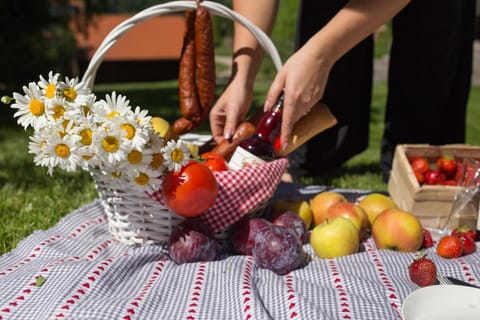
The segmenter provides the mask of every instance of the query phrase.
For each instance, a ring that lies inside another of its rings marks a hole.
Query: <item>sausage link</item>
[[[208,10],[200,6],[196,9],[195,26],[195,49],[196,71],[197,89],[202,117],[202,121],[207,117],[210,109],[213,104],[215,96],[216,82],[214,43],[212,20]]]
[[[178,80],[179,84],[179,98],[182,115],[189,119],[199,118],[201,113],[196,86],[196,79],[195,70],[196,66],[195,37],[195,16],[196,18],[195,10],[188,10],[185,15],[186,21],[186,28],[184,36],[182,50],[180,59]]]
[[[177,135],[181,135],[192,131],[197,128],[200,124],[201,123],[192,120],[185,117],[179,117],[174,123],[172,127],[172,129]]]
[[[244,139],[249,137],[254,134],[256,128],[254,124],[248,121],[243,121],[237,128],[231,140],[224,139],[213,148],[212,151],[224,157],[228,161],[229,161],[235,150],[238,144]]]

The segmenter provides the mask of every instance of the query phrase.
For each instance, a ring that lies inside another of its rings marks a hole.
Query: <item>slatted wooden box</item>
[[[417,180],[410,165],[410,159],[421,156],[426,157],[431,163],[435,163],[436,159],[442,155],[449,155],[461,162],[466,158],[472,158],[480,161],[480,147],[461,144],[437,146],[422,144],[403,144],[397,146],[395,151],[391,174],[388,182],[388,190],[392,198],[401,209],[408,211],[416,215],[421,220],[423,227],[438,228],[442,227],[445,222],[447,217],[450,212],[455,194],[462,187],[454,186],[432,185],[420,185]],[[477,217],[472,217],[465,220],[461,220],[455,217],[456,221],[452,221],[452,225],[471,225],[475,226]],[[474,205],[478,213],[478,207],[479,197],[474,198]]]

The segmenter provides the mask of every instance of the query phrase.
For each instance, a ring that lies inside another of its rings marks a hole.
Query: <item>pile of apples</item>
[[[417,250],[421,246],[423,239],[423,228],[417,217],[410,213],[399,209],[390,197],[380,193],[371,193],[360,199],[358,203],[349,202],[342,194],[334,192],[322,192],[314,197],[310,202],[314,224],[310,238],[310,243],[317,256],[321,258],[333,258],[359,252],[361,242],[371,235],[377,248],[394,250],[402,252],[409,252]]]
[[[414,173],[417,180],[420,185],[434,185],[457,186],[460,182],[462,170],[462,165],[454,158],[446,156],[440,156],[430,163],[426,157],[415,157],[410,160],[410,165]]]

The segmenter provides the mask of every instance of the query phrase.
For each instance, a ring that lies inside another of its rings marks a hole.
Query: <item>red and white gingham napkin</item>
[[[237,170],[220,171],[214,173],[218,184],[218,193],[217,198],[213,206],[206,211],[201,217],[209,226],[214,233],[220,232],[260,206],[267,202],[273,195],[288,165],[288,158],[281,158],[264,164],[244,168]],[[160,190],[148,196],[164,205]]]

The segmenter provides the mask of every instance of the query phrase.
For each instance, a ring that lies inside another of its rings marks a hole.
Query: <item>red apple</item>
[[[422,226],[417,217],[410,213],[397,208],[391,208],[393,209],[388,209],[379,214],[372,227],[372,236],[378,249],[388,249],[403,252],[412,252],[418,250],[422,244],[424,236]]]
[[[367,214],[370,226],[373,224],[377,216],[382,212],[387,209],[393,208],[397,207],[395,203],[391,198],[386,195],[379,193],[370,193],[361,199],[358,204]]]
[[[357,229],[361,240],[365,239],[367,234],[367,229],[369,224],[368,217],[364,210],[359,206],[349,202],[339,202],[329,207],[327,211],[327,221],[333,219],[337,217],[343,217],[351,221]]]
[[[310,200],[310,207],[312,211],[313,219],[314,226],[322,223],[326,220],[328,208],[332,205],[339,202],[347,202],[347,199],[341,194],[336,192],[330,191],[325,191],[318,194]]]

